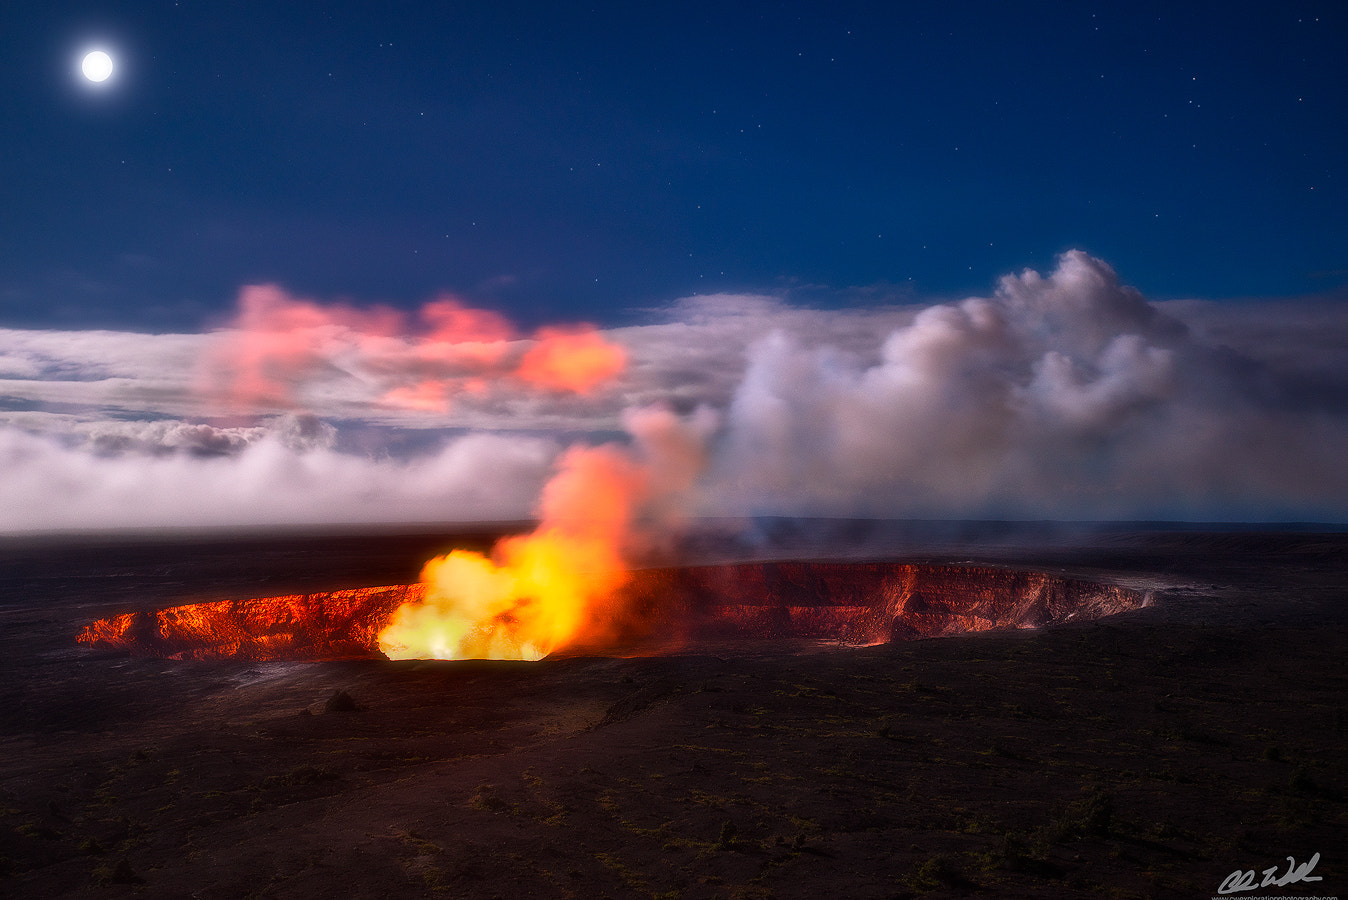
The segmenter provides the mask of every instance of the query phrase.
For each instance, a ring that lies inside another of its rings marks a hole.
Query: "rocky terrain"
[[[1261,870],[1321,855],[1310,881],[1256,891],[1263,896],[1344,896],[1345,779],[1348,540],[1343,534],[1150,532],[1095,535],[1074,545],[910,548],[875,571],[998,572],[1037,599],[1005,607],[1039,614],[1070,594],[1055,583],[1109,584],[1153,602],[1103,618],[853,647],[798,640],[748,641],[725,630],[675,654],[626,658],[584,655],[527,662],[165,660],[75,641],[92,622],[190,605],[411,582],[427,547],[454,536],[134,541],[9,542],[0,552],[0,890],[4,896],[273,897],[1210,897],[1233,870]],[[861,568],[749,564],[735,576],[742,597],[756,584],[790,615],[798,590],[826,594],[844,609]],[[950,614],[927,587],[894,602],[942,632]],[[713,578],[710,569],[660,574],[660,591]]]

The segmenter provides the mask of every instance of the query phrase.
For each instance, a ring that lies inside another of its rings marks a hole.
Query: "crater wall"
[[[777,562],[731,565],[637,570],[622,590],[619,604],[628,614],[615,628],[614,648],[643,641],[666,648],[713,640],[751,643],[796,640],[822,640],[863,644],[1009,628],[1031,628],[1112,615],[1144,606],[1146,595],[1118,586],[1036,572],[987,567],[877,563]],[[125,649],[133,654],[183,659],[301,660],[378,657],[377,636],[400,605],[421,600],[425,586],[413,584],[192,604],[101,619],[87,626],[76,639],[84,644]],[[585,651],[604,652],[605,647],[590,645]]]

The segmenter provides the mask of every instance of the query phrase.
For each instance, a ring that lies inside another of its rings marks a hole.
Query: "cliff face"
[[[185,605],[153,612],[137,612],[95,621],[76,638],[78,642],[129,649],[133,654],[180,659],[314,660],[375,656],[377,634],[401,603],[420,600],[425,588],[416,584]]]
[[[911,565],[875,563],[802,563],[790,562],[640,571],[625,590],[631,597],[630,609],[645,613],[650,627],[681,629],[685,637],[730,637],[744,639],[807,638],[862,644],[1003,628],[1025,628],[1100,617],[1138,608],[1145,603],[1144,595],[1121,587],[1036,573],[983,567]]]
[[[1003,628],[1026,628],[1110,615],[1143,606],[1144,595],[1114,586],[1035,573],[981,567],[789,562],[636,571],[621,592],[626,617],[616,630],[618,639],[656,638],[664,645],[694,643],[701,639],[756,641],[811,639],[863,644]],[[417,584],[196,604],[99,620],[84,628],[78,642],[124,648],[136,654],[182,659],[310,660],[377,656],[377,635],[402,603],[420,601],[425,587]]]

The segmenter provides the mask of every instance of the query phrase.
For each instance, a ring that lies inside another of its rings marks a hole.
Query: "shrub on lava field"
[[[510,806],[498,793],[494,785],[484,783],[478,786],[477,791],[470,803],[474,808],[486,811],[499,812],[507,810]]]
[[[1043,836],[1049,843],[1054,844],[1091,837],[1105,837],[1109,835],[1113,824],[1113,798],[1109,793],[1097,790],[1087,797],[1069,804],[1059,818],[1044,828]]]
[[[980,857],[988,869],[1003,868],[1011,871],[1040,877],[1055,878],[1061,877],[1062,871],[1059,867],[1032,854],[1031,849],[1020,834],[1010,832],[1004,835],[1001,845]]]
[[[1318,795],[1328,800],[1339,801],[1343,799],[1342,794],[1331,786],[1318,782],[1311,777],[1309,767],[1302,765],[1296,768],[1290,777],[1289,786],[1293,792],[1302,795]]]
[[[336,690],[330,698],[325,702],[324,709],[325,712],[346,712],[359,710],[360,708],[350,694],[343,690]]]
[[[144,884],[145,880],[134,872],[126,859],[121,859],[112,867],[97,867],[92,874],[94,882],[104,885],[133,885]]]
[[[919,891],[931,891],[950,887],[967,889],[975,886],[972,882],[960,873],[948,859],[942,856],[935,856],[922,863],[908,879],[910,886]]]

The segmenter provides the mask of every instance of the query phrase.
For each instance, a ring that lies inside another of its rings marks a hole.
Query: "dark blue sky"
[[[552,318],[623,322],[628,310],[712,290],[787,290],[813,302],[843,302],[851,287],[925,298],[984,292],[1004,272],[1051,267],[1055,254],[1076,246],[1104,259],[1152,298],[1340,293],[1348,279],[1348,12],[1342,3],[735,4],[395,3],[7,3],[0,12],[0,326],[198,329],[230,310],[240,285],[271,280],[300,295],[411,305],[446,289],[532,325]],[[105,46],[119,64],[112,81],[97,89],[79,80],[77,60],[88,47]]]

